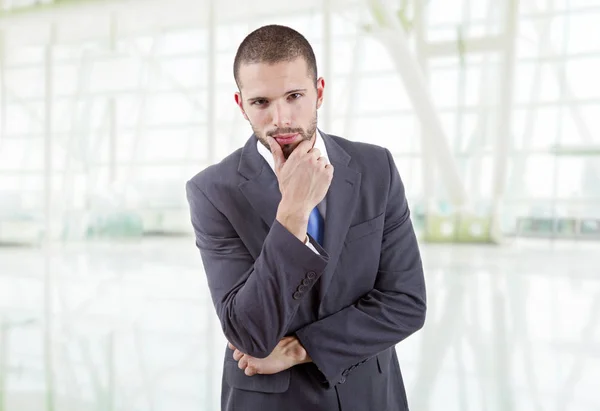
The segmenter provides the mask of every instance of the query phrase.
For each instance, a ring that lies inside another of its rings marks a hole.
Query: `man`
[[[192,222],[216,312],[229,343],[225,353],[222,387],[222,410],[297,411],[408,410],[405,391],[394,346],[423,326],[426,309],[424,279],[419,251],[409,215],[403,184],[388,149],[325,134],[317,129],[317,110],[324,100],[324,78],[318,78],[314,52],[305,37],[290,28],[270,24],[249,34],[240,45],[234,61],[234,75],[239,89],[234,99],[254,132],[244,147],[193,177],[186,186]]]

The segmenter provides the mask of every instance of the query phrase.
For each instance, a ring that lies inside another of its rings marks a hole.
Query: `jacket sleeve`
[[[380,260],[374,288],[353,304],[336,313],[308,325],[296,331],[296,335],[324,377],[323,381],[331,387],[336,384],[361,364],[378,353],[393,346],[421,328],[424,324],[426,309],[426,293],[421,259],[415,234],[411,223],[409,210],[403,185],[390,153],[386,150],[390,166],[390,182],[388,200],[386,207],[384,227]]]
[[[328,254],[321,248],[316,253],[299,240],[275,219],[268,234],[258,257],[254,260],[231,224],[222,212],[218,210],[194,181],[189,180],[186,187],[192,223],[195,233],[197,246],[200,252],[212,299],[225,336],[239,350],[259,359],[268,356],[285,335],[301,301],[320,277],[328,261]]]

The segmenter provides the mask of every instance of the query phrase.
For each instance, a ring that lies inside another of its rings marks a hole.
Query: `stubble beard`
[[[263,135],[252,125],[253,132],[257,137],[260,142],[270,151],[270,148],[266,138],[267,136],[271,136],[279,134],[285,134],[300,133],[302,140],[299,142],[293,144],[295,145],[284,145],[281,147],[285,158],[287,159],[291,154],[297,145],[302,141],[306,140],[310,140],[314,135],[317,128],[317,120],[318,118],[316,110],[314,117],[310,124],[308,129],[305,130],[301,128],[279,128],[268,132]]]

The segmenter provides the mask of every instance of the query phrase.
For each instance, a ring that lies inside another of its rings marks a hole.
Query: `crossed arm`
[[[327,263],[327,253],[318,256],[275,220],[256,261],[251,256],[227,219],[210,201],[201,189],[192,182],[188,182],[187,189],[197,246],[200,250],[213,300],[224,332],[240,368],[244,368],[247,375],[277,372],[303,362],[314,361],[329,386],[335,385],[346,370],[401,341],[422,327],[425,318],[426,300],[422,266],[415,235],[411,223],[403,186],[390,154],[386,151],[390,166],[390,182],[386,210],[379,268],[373,289],[350,306],[297,330],[294,336],[286,336],[291,322],[301,300],[293,297],[296,289],[310,271],[315,274],[312,284],[320,277]]]

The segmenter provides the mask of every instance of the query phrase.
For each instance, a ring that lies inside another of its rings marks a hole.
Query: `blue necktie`
[[[316,206],[311,212],[308,223],[308,232],[322,247],[323,245],[324,223],[324,220]]]

